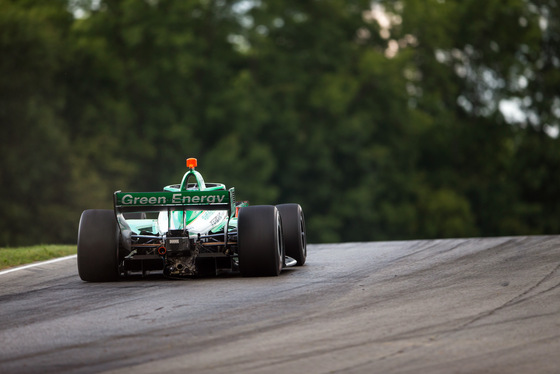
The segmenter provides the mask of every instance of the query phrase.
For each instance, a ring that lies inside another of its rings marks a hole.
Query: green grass
[[[0,270],[27,264],[34,262],[47,260],[60,257],[76,254],[77,250],[76,245],[39,245],[37,246],[10,248],[0,248]]]

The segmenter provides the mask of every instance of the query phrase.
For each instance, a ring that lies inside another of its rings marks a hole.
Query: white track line
[[[57,258],[50,260],[35,263],[18,267],[0,271],[0,275],[2,275],[13,272],[30,268],[47,264],[58,262],[77,257],[77,255],[71,255],[63,257]]]

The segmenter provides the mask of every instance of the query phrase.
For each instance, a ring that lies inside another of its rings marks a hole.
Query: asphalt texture
[[[159,276],[129,279],[111,283],[85,283],[78,278],[75,258],[0,275],[0,373],[415,373],[560,373],[560,236],[544,236],[332,244],[308,246],[308,261],[305,266],[286,270],[277,278],[245,278],[235,275],[181,281],[167,280]]]

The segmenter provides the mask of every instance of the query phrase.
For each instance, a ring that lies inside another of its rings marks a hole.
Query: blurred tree
[[[0,122],[2,126],[2,135],[0,139],[0,245],[63,241],[75,233],[73,221],[77,218],[68,207],[72,205],[72,198],[67,195],[67,185],[73,181],[68,174],[70,146],[60,113],[64,105],[64,97],[58,90],[56,77],[62,64],[61,57],[64,51],[64,41],[72,19],[63,1],[42,2],[29,0],[23,1],[0,0],[0,9],[0,81]]]
[[[494,3],[483,0],[322,1],[170,0],[59,0],[48,2],[33,0],[0,0],[0,54],[9,57],[0,59],[0,116],[5,136],[0,139],[2,195],[0,202],[0,240],[7,244],[73,241],[81,209],[109,207],[114,189],[155,190],[181,179],[185,157],[197,156],[206,179],[236,186],[239,197],[257,205],[299,201],[306,211],[310,242],[404,239],[459,236],[558,233],[560,200],[556,191],[559,180],[559,29],[557,0],[509,0]]]
[[[413,87],[414,109],[432,118],[433,125],[421,147],[418,167],[428,173],[428,179],[434,188],[450,188],[465,198],[475,218],[476,230],[466,225],[464,235],[477,232],[481,235],[507,235],[517,233],[553,233],[558,231],[547,224],[558,211],[544,207],[557,207],[558,198],[547,192],[544,179],[525,178],[535,169],[545,170],[553,175],[558,166],[553,148],[560,150],[558,138],[543,134],[557,128],[559,115],[554,113],[554,103],[558,97],[554,72],[539,90],[529,85],[543,85],[542,76],[555,69],[542,69],[547,63],[551,67],[558,62],[558,48],[552,53],[558,23],[551,14],[558,13],[557,1],[534,1],[508,0],[505,4],[478,0],[460,1],[423,1],[411,0],[398,3],[382,1],[385,10],[395,21],[390,28],[388,38],[396,41],[400,53],[410,53],[415,70],[414,79],[410,83]],[[525,114],[521,121],[509,121],[501,109],[513,101]],[[533,198],[527,198],[527,186],[535,182],[540,190],[532,190]],[[537,146],[531,139],[535,131],[541,134],[542,146]],[[525,147],[528,140],[531,144],[531,152]],[[524,103],[532,104],[524,109]]]

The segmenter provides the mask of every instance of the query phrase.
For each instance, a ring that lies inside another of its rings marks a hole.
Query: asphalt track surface
[[[307,266],[291,269],[274,278],[247,278],[228,276],[182,281],[166,280],[157,276],[100,284],[82,282],[78,277],[75,258],[7,273],[0,274],[0,373],[160,373],[560,373],[560,236],[546,236],[309,245]]]

